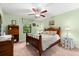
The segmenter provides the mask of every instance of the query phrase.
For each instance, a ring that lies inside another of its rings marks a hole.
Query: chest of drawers
[[[13,56],[13,42],[9,40],[5,41],[0,41],[0,56]]]

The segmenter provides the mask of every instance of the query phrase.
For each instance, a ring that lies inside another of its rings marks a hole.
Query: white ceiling
[[[0,6],[5,13],[16,15],[25,16],[28,14],[26,13],[30,13],[32,11],[31,8],[34,7],[44,8],[48,10],[47,15],[54,16],[68,11],[72,11],[71,10],[79,8],[79,4],[77,3],[34,3],[36,4],[32,3],[0,3]]]

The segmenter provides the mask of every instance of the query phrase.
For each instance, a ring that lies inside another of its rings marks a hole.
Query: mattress
[[[56,41],[60,39],[60,38],[58,34],[52,35],[45,34],[41,34],[42,36],[42,49],[44,50],[50,46],[52,44],[56,42]],[[39,39],[39,34],[28,34],[31,36],[35,38]]]
[[[58,36],[60,35],[56,34],[54,35],[42,35],[42,48],[43,50],[47,49],[50,45],[54,43],[61,38]]]

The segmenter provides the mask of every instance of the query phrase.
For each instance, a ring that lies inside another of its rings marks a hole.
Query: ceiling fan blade
[[[29,13],[26,15],[34,15],[35,16],[37,14],[33,13]]]
[[[36,12],[36,9],[34,8],[31,9],[35,12]]]
[[[45,15],[41,15],[39,16],[45,17]]]
[[[47,10],[46,10],[42,11],[40,12],[43,13],[47,12]]]
[[[32,13],[33,14],[27,14],[30,15],[36,15]]]

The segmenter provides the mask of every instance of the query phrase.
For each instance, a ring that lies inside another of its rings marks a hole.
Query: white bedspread
[[[43,35],[42,33],[42,46],[43,50],[44,50],[50,46],[51,44],[56,42],[56,41],[60,39],[59,35],[55,34],[57,35]]]
[[[2,41],[11,40],[12,36],[13,35],[2,35],[4,36],[0,36],[0,41]]]
[[[52,35],[45,34],[41,34],[42,36],[42,47],[44,51],[46,48],[47,48],[53,43],[60,39],[59,35],[58,34]],[[39,39],[39,34],[32,34],[34,35],[31,34],[29,35],[35,38]]]

